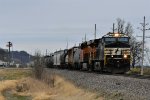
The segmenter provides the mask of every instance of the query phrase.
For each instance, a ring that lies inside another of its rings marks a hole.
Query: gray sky
[[[146,21],[150,23],[150,13],[148,9],[150,9],[150,0],[0,0],[0,47],[5,48],[8,41],[13,42],[14,50],[25,50],[30,53],[34,53],[37,49],[42,51],[44,53],[47,49],[49,53],[57,50],[66,48],[67,39],[69,43],[69,48],[80,43],[85,34],[87,34],[87,39],[94,39],[94,24],[97,24],[97,38],[99,38],[103,35],[110,31],[112,26],[113,22],[115,22],[118,17],[123,19],[127,22],[131,22],[135,30],[134,30],[137,35],[141,35],[143,33],[135,28],[140,27],[140,24],[143,20],[143,16],[146,16]],[[150,31],[146,33],[149,35]]]

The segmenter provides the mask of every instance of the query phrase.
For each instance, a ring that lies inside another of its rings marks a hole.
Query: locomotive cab
[[[103,43],[102,42],[104,49],[103,47],[104,55],[104,68],[108,71],[114,73],[123,73],[129,71],[130,67],[130,51],[129,38],[126,34],[120,33],[108,33],[108,34],[102,37]]]

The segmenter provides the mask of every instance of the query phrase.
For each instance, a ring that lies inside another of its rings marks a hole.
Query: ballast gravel
[[[68,80],[69,80],[75,84],[76,86],[93,91],[99,93],[99,95],[104,96],[105,99],[106,97],[106,100],[150,100],[150,80],[148,79],[141,79],[128,77],[116,75],[110,75],[94,73],[82,71],[77,71],[56,69],[45,69],[50,73],[54,73],[63,77]]]

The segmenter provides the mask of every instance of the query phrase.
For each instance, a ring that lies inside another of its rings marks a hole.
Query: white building
[[[2,67],[7,66],[7,62],[5,62],[1,60],[0,61],[0,67]]]

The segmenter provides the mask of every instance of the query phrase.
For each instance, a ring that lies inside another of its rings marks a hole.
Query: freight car
[[[68,50],[66,56],[66,64],[68,67],[68,69],[79,69],[80,63],[80,48],[78,46],[74,46],[76,47],[73,47],[69,49]]]
[[[54,56],[52,52],[50,55],[46,55],[44,58],[45,60],[45,64],[48,68],[52,68],[53,66],[54,61],[53,56]]]
[[[66,49],[64,50],[60,50],[50,54],[51,55],[47,55],[43,58],[45,59],[45,63],[46,67],[51,68],[55,67],[60,68],[66,68],[67,65],[66,62],[67,51],[69,50]]]

